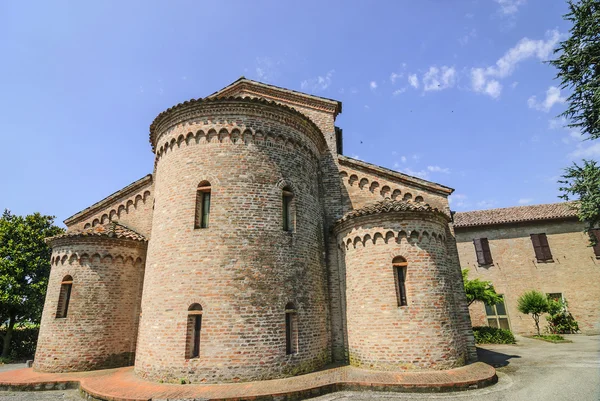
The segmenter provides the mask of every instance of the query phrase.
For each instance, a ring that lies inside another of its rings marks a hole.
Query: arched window
[[[405,283],[406,279],[407,263],[406,259],[400,256],[398,256],[393,259],[392,263],[394,272],[395,281],[398,306],[407,306],[407,297]]]
[[[194,226],[196,229],[203,228],[208,228],[209,226],[210,203],[211,199],[211,184],[207,181],[202,181],[199,185],[197,189],[196,201],[195,216],[195,222]]]
[[[294,304],[290,302],[286,305],[285,309],[286,343],[286,355],[296,354],[298,351],[298,331],[297,312],[296,308]]]
[[[202,306],[197,303],[193,303],[188,309],[187,336],[187,347],[186,354],[188,359],[197,358],[200,356],[200,341],[201,335],[202,313]]]
[[[294,219],[293,206],[294,195],[291,189],[287,186],[283,188],[282,195],[282,213],[283,231],[294,231]]]
[[[73,280],[72,276],[68,275],[62,279],[59,295],[58,303],[57,307],[56,318],[66,318],[67,316],[70,299],[71,295]]]

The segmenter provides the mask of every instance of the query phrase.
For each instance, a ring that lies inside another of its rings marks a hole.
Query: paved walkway
[[[82,391],[98,399],[114,401],[141,401],[170,399],[183,400],[201,399],[206,400],[283,400],[302,399],[342,390],[372,390],[397,392],[420,391],[450,391],[473,388],[479,388],[495,383],[496,379],[495,368],[483,363],[480,362],[460,368],[444,371],[410,372],[401,373],[364,370],[348,366],[334,368],[313,373],[282,379],[254,382],[222,384],[189,384],[185,385],[154,383],[137,378],[131,367],[90,372],[57,374],[39,373],[27,368],[4,372],[0,372],[0,390],[48,390],[80,387]]]

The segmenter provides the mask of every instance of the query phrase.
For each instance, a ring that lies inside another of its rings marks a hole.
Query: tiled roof
[[[361,208],[352,210],[345,214],[342,218],[337,221],[337,223],[341,223],[350,219],[358,217],[382,213],[395,212],[401,212],[405,211],[410,212],[425,212],[429,213],[440,214],[448,218],[448,216],[438,209],[433,207],[426,203],[418,203],[410,201],[387,199],[386,199],[373,203],[367,205]]]
[[[125,226],[115,222],[111,222],[82,230],[71,231],[46,239],[49,241],[62,238],[94,236],[103,236],[120,239],[129,239],[144,242],[148,241],[144,236],[136,232]]]
[[[490,225],[523,222],[545,220],[568,218],[577,217],[577,209],[572,202],[564,202],[562,203],[545,204],[494,209],[464,212],[458,212],[454,214],[454,228]]]

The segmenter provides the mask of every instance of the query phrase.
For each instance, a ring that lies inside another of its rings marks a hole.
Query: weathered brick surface
[[[55,240],[53,246],[52,265],[36,351],[34,369],[46,372],[81,371],[131,365],[134,359],[139,310],[142,288],[146,247],[145,242],[104,237],[80,237]],[[71,297],[66,318],[56,318],[57,306],[62,279],[69,274],[73,279]]]
[[[68,231],[80,230],[106,223],[110,221],[117,221],[122,224],[145,236],[146,238],[150,238],[151,234],[152,218],[154,197],[153,196],[153,182],[150,176],[146,183],[142,186],[134,191],[128,192],[114,198],[97,208],[94,208],[87,213],[70,221],[66,221]]]
[[[231,101],[219,107],[196,107],[188,120],[160,134],[156,141],[170,145],[158,147],[155,177],[155,207],[151,241],[148,252],[136,366],[136,373],[157,380],[174,380],[184,377],[196,382],[234,381],[271,378],[313,370],[330,361],[329,332],[327,325],[327,284],[324,256],[323,221],[318,180],[319,154],[326,144],[310,141],[310,127],[303,128],[304,120],[274,106],[262,106],[259,110],[246,101]],[[200,358],[185,359],[188,306],[196,301],[203,307]],[[211,183],[210,228],[194,230],[194,209],[198,184],[205,180]],[[293,355],[285,355],[285,305],[292,301],[298,309],[299,352]],[[282,230],[282,188],[287,185],[294,191],[295,231],[291,233]],[[285,121],[294,117],[295,126]]]
[[[338,237],[344,262],[350,363],[357,366],[385,370],[412,369],[446,369],[464,364],[471,356],[472,338],[465,335],[464,321],[456,311],[467,311],[459,308],[453,294],[457,275],[461,273],[460,268],[448,258],[446,237],[447,221],[443,217],[411,212],[376,215],[352,219],[343,223],[339,229]],[[408,262],[406,273],[407,306],[398,306],[392,260],[397,256],[403,256]]]
[[[589,245],[588,238],[583,232],[583,224],[575,220],[551,220],[532,223],[521,223],[482,227],[456,228],[459,254],[462,268],[469,269],[469,277],[492,281],[498,293],[504,294],[510,324],[513,331],[520,334],[534,334],[535,328],[531,317],[517,311],[517,299],[524,292],[534,289],[546,293],[562,293],[568,302],[569,310],[578,322],[582,333],[600,333],[600,261],[596,260],[593,250]],[[546,233],[553,258],[553,263],[537,263],[530,236],[534,233]],[[488,238],[494,264],[490,266],[478,266],[473,243],[474,238]],[[471,317],[474,325],[487,325],[484,304],[475,303],[470,306]],[[543,327],[546,323],[543,317],[540,322]]]
[[[338,155],[335,118],[342,105],[335,101],[308,96],[267,85],[243,81],[206,98],[182,103],[160,114],[151,126],[151,145],[156,154],[153,173],[66,220],[70,232],[114,220],[149,238],[142,301],[126,301],[125,311],[135,310],[124,332],[125,339],[136,338],[135,374],[153,380],[213,383],[256,380],[289,376],[314,370],[331,361],[349,361],[362,367],[392,370],[454,367],[474,358],[474,347],[452,229],[444,217],[412,214],[373,216],[357,224],[334,225],[348,211],[387,198],[428,202],[449,215],[448,197],[452,189]],[[55,351],[66,343],[65,336],[81,334],[82,342],[105,344],[118,335],[103,314],[73,315],[68,327],[49,320],[55,311],[59,287],[49,289],[40,338],[42,346],[36,366],[48,370],[90,369],[105,362],[78,342],[77,352]],[[409,307],[397,308],[391,260],[400,254],[409,260]],[[204,229],[194,229],[196,190],[202,180],[211,184],[210,225]],[[193,302],[202,305],[200,357],[188,359],[191,322],[187,310]],[[297,309],[298,353],[286,356],[285,307],[291,301]],[[282,230],[282,188],[292,188],[295,229],[292,233]],[[101,311],[115,309],[95,295],[107,284],[101,275],[90,277],[89,303],[99,302]],[[59,255],[77,250],[80,239],[72,238],[54,250]],[[54,265],[50,284],[54,286],[66,273],[63,264]],[[121,266],[101,258],[101,268],[111,272]],[[363,245],[353,249],[356,232],[360,231]],[[87,264],[72,264],[77,272],[87,272]],[[137,335],[137,307],[142,311]],[[75,363],[82,354],[86,362]]]

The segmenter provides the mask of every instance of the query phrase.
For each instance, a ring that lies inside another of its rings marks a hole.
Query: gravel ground
[[[484,389],[444,394],[412,394],[369,392],[339,392],[315,398],[311,401],[392,401],[411,400],[504,401],[600,401],[600,336],[571,335],[566,337],[574,343],[554,344],[517,336],[518,345],[488,345],[478,348],[480,360],[491,364],[497,368],[499,379],[498,384]],[[61,391],[27,392],[0,392],[0,401],[81,401],[78,390]],[[23,364],[0,365],[0,371],[21,368]]]

